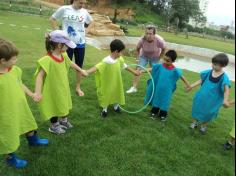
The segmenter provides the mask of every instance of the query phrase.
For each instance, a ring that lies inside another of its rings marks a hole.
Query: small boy
[[[179,79],[180,78],[185,84],[188,88],[190,86],[188,82],[184,76],[182,76],[182,71],[174,66],[173,64],[177,58],[177,54],[175,50],[171,50],[167,51],[164,57],[164,62],[161,64],[154,64],[151,70],[152,72],[152,76],[154,80],[154,95],[151,101],[152,108],[151,111],[151,118],[154,119],[159,115],[162,121],[166,121],[167,117],[168,110],[171,102],[172,96],[174,92],[176,89],[176,84]],[[151,95],[153,91],[153,86],[151,81],[148,81],[147,90],[145,100],[145,104],[146,104],[150,101]]]
[[[121,69],[125,69],[130,72],[137,76],[140,75],[139,71],[135,71],[134,69],[130,68],[125,64],[124,60],[121,56],[122,52],[125,48],[125,47],[124,43],[120,40],[116,39],[111,42],[110,47],[111,54],[105,58],[99,63],[95,66],[88,70],[87,71],[88,75],[95,72],[95,76],[97,91],[97,93],[99,104],[102,107],[101,116],[105,118],[106,117],[108,112],[107,109],[109,105],[113,104],[115,112],[120,112],[120,108],[119,105],[124,105],[125,103],[125,99],[122,80]]]
[[[206,70],[201,72],[200,75],[201,79],[197,81],[190,86],[188,90],[189,91],[198,86],[201,85],[200,89],[196,93],[193,100],[192,111],[192,122],[190,125],[190,129],[194,129],[198,127],[200,122],[200,128],[199,130],[201,134],[205,134],[207,130],[208,124],[210,122],[216,118],[221,107],[223,106],[227,109],[230,105],[229,100],[229,95],[230,91],[229,91],[231,84],[228,75],[224,72],[223,68],[227,66],[229,62],[228,56],[223,53],[219,53],[212,58],[212,69]]]
[[[27,161],[18,158],[14,152],[16,151],[20,144],[20,135],[26,134],[27,139],[30,146],[44,146],[48,144],[48,140],[39,138],[36,133],[37,125],[27,102],[25,94],[33,98],[35,96],[22,82],[21,78],[22,72],[20,68],[15,65],[17,60],[18,50],[13,44],[5,40],[0,38],[0,127],[0,154],[4,154],[7,155],[6,160],[7,164],[13,167],[18,168],[22,168],[27,165]]]

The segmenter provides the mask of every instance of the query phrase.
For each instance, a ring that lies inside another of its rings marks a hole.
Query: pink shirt
[[[137,49],[141,49],[140,50],[139,56],[144,56],[151,59],[158,59],[160,56],[162,49],[164,49],[164,41],[156,36],[155,35],[155,39],[151,42],[149,42],[143,38],[141,38],[137,46]]]

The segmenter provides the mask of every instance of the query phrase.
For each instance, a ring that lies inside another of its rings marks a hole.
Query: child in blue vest
[[[155,118],[159,115],[162,121],[166,121],[167,116],[167,112],[169,108],[173,94],[176,89],[176,82],[180,79],[184,82],[186,86],[190,86],[187,80],[182,75],[182,71],[174,66],[173,64],[175,61],[177,57],[177,53],[173,50],[168,50],[170,51],[167,51],[164,57],[164,62],[161,64],[154,64],[151,70],[152,72],[152,76],[154,80],[154,95],[152,99],[150,104],[152,105],[151,114],[151,118]],[[153,86],[151,80],[148,81],[148,82],[146,94],[144,103],[146,104],[150,101],[151,95],[153,91]]]
[[[198,86],[201,85],[200,89],[198,91],[195,95],[193,102],[192,109],[192,122],[189,129],[194,129],[201,123],[200,130],[201,134],[205,134],[207,129],[208,123],[217,117],[219,110],[222,105],[226,108],[230,106],[230,104],[228,100],[229,96],[230,81],[227,75],[222,69],[228,65],[229,60],[226,54],[220,53],[212,58],[212,69],[206,70],[200,73],[200,80],[192,84],[188,90],[189,91]]]

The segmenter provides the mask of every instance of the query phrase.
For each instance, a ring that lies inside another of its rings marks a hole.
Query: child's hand
[[[235,100],[232,100],[229,102],[231,106],[235,104]]]
[[[186,92],[189,92],[193,89],[191,85],[187,85],[189,86],[186,86],[185,90],[186,88]]]
[[[40,102],[42,98],[42,95],[38,93],[34,93],[32,97],[35,102]]]
[[[142,72],[141,70],[135,70],[135,76],[139,76],[143,73]]]
[[[225,108],[229,108],[231,104],[230,103],[229,101],[225,100],[224,99],[223,106]]]
[[[82,76],[87,77],[89,75],[87,71],[86,70],[82,70],[81,72]]]

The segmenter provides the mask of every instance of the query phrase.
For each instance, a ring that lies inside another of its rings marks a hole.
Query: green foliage
[[[206,27],[204,28],[194,27],[190,25],[185,25],[189,32],[194,32],[202,34],[204,33],[205,35],[209,35],[224,38],[226,36],[227,39],[231,39],[233,40],[235,39],[235,35],[230,32],[226,31],[222,31],[211,29]]]
[[[0,10],[5,11],[10,11],[24,13],[32,14],[37,15],[50,16],[54,11],[54,9],[49,8],[42,6],[41,5],[41,9],[42,11],[40,13],[40,5],[38,4],[33,4],[31,0],[25,1],[27,0],[17,1],[12,1],[11,6],[10,5],[9,1],[4,0],[0,2]]]

